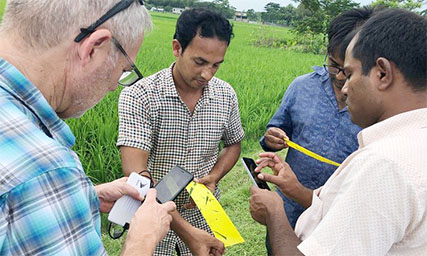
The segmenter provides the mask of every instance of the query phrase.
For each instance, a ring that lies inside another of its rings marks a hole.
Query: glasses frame
[[[140,5],[144,5],[144,1],[142,0],[122,0],[115,5],[100,18],[94,23],[89,26],[89,27],[80,29],[81,33],[78,35],[76,37],[73,41],[77,43],[81,41],[96,30],[96,28],[97,28],[109,19],[118,13],[128,8],[132,3],[136,2],[140,4]]]
[[[339,72],[332,72],[329,70],[329,66],[326,61],[329,55],[329,54],[328,52],[325,56],[323,63],[323,66],[326,72],[332,75],[338,75],[341,71],[345,77],[347,77],[345,73],[345,71],[343,67],[337,66],[330,66],[339,70],[337,71]]]
[[[112,41],[113,43],[125,57],[130,65],[131,67],[131,71],[128,72],[130,72],[134,71],[137,75],[138,77],[136,80],[129,84],[125,84],[118,82],[121,86],[126,87],[130,86],[134,84],[143,78],[143,76],[142,74],[136,66],[135,64],[118,41],[113,37],[112,36]]]

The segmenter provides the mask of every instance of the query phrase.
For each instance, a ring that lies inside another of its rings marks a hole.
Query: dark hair
[[[400,9],[388,9],[380,12],[370,19],[366,23],[358,34],[358,37],[353,49],[353,56],[361,62],[362,68],[362,74],[368,75],[372,67],[376,65],[376,61],[379,57],[383,57],[394,63],[405,78],[408,83],[416,89],[425,90],[427,85],[427,77],[426,79],[427,68],[426,64],[427,60],[427,18],[421,16],[412,12]]]
[[[343,44],[344,40],[348,34],[354,31],[362,25],[372,16],[374,12],[377,12],[377,8],[367,7],[360,8],[355,8],[347,11],[341,14],[332,20],[329,27],[328,32],[328,44],[327,51],[331,54],[336,53],[340,54],[339,58],[344,59],[345,54],[345,50],[349,42],[347,44]]]
[[[204,37],[209,38],[217,37],[219,40],[227,42],[228,46],[232,37],[233,37],[232,26],[226,18],[220,14],[210,10],[203,8],[194,8],[186,10],[182,13],[178,19],[176,26],[176,30],[173,38],[178,40],[180,42],[183,52],[197,34],[200,33],[200,36]]]

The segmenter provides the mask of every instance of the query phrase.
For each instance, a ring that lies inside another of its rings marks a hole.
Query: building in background
[[[247,22],[249,21],[248,18],[247,13],[245,12],[236,11],[235,13],[234,20],[237,21],[243,22]]]

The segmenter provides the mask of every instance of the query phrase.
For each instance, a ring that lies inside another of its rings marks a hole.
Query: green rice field
[[[261,26],[263,25],[234,22],[235,37],[232,41],[225,57],[225,61],[221,66],[216,76],[230,83],[236,91],[238,97],[241,117],[246,136],[242,144],[242,156],[256,158],[261,149],[258,143],[259,138],[263,135],[267,123],[280,104],[284,92],[291,81],[298,76],[311,71],[311,65],[322,65],[322,56],[304,53],[300,53],[276,48],[259,48],[252,46],[251,42],[259,31],[265,31],[276,36],[286,38],[292,36],[287,28]],[[117,101],[120,93],[120,89],[108,95],[94,108],[89,111],[81,118],[67,121],[76,136],[77,141],[74,150],[78,153],[87,174],[95,183],[107,182],[122,176],[119,151],[115,146],[118,128]],[[240,161],[219,184],[222,190],[221,204],[245,240],[245,243],[227,248],[227,255],[266,255],[264,243],[265,235],[265,227],[258,224],[250,217],[248,200],[250,195],[249,190],[251,183]],[[174,60],[172,52],[172,38],[177,15],[158,13],[151,13],[154,26],[153,32],[146,36],[142,47],[137,57],[136,64],[145,76],[153,74],[161,69],[168,67]],[[103,220],[103,238],[109,255],[119,255],[123,240],[111,240],[105,232],[106,220],[104,215]],[[0,18],[5,4],[5,0],[0,0]]]

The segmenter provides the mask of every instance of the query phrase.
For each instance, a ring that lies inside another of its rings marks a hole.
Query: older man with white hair
[[[141,45],[144,33],[152,27],[151,20],[141,0],[8,0],[0,31],[0,255],[106,255],[101,239],[100,222],[100,212],[108,212],[115,200],[126,194],[142,201],[137,190],[126,183],[126,178],[95,186],[85,174],[77,156],[71,149],[76,139],[63,119],[81,116],[84,112],[95,105],[109,91],[116,89],[118,80],[123,85],[131,85],[142,77],[133,62]],[[150,255],[159,241],[165,236],[172,219],[169,213],[175,209],[173,201],[162,205],[156,203],[156,190],[150,190],[143,205],[139,208],[131,223],[123,254]]]

